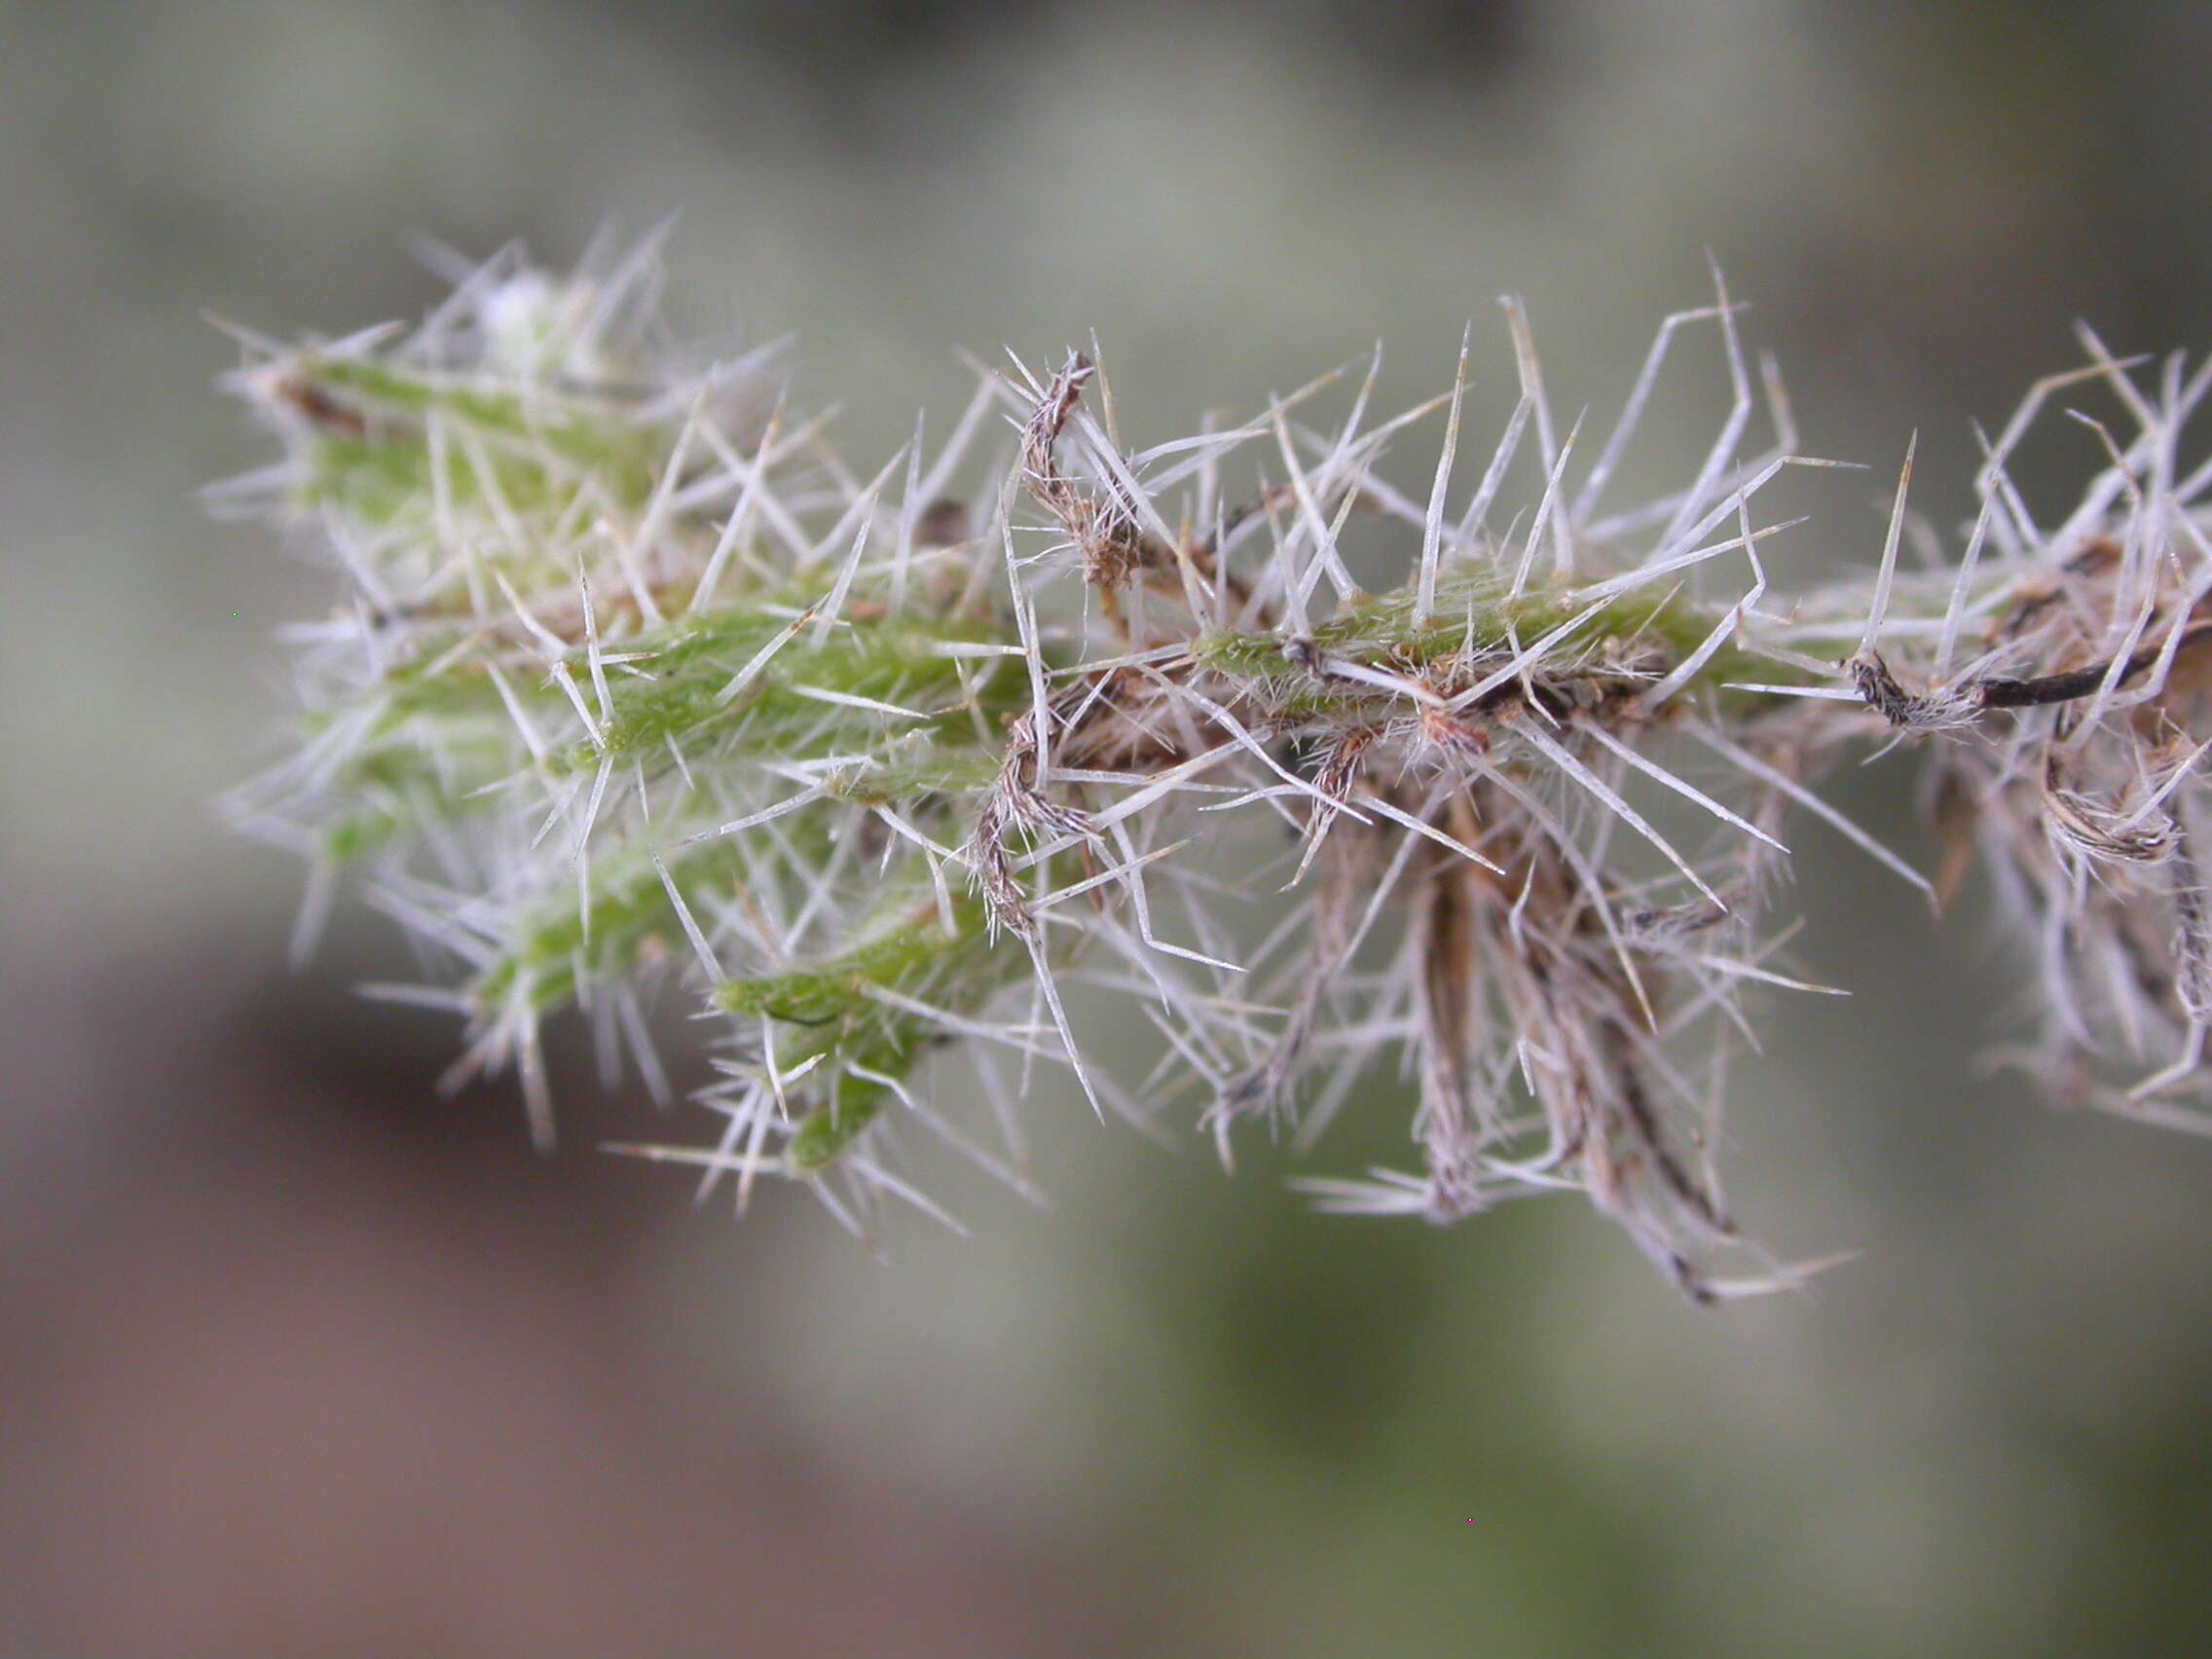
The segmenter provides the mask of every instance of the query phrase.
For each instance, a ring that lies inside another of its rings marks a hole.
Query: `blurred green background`
[[[2206,1651],[2212,1598],[2212,1145],[2040,1107],[1975,1063],[2023,967],[1968,908],[1939,936],[1904,890],[1808,831],[1799,959],[1856,996],[1765,1003],[1771,1058],[1737,1073],[1727,1172],[1747,1226],[1788,1255],[1864,1249],[1807,1294],[1697,1313],[1581,1206],[1523,1205],[1448,1232],[1312,1217],[1261,1147],[1227,1180],[1196,1134],[1169,1152],[1068,1106],[1039,1127],[1052,1214],[945,1173],[968,1241],[909,1219],[878,1265],[793,1194],[736,1225],[664,1172],[592,1154],[596,1139],[659,1132],[642,1099],[599,1095],[574,1032],[560,1045],[567,1151],[534,1160],[510,1086],[434,1098],[453,1028],[350,991],[413,966],[381,919],[348,905],[311,971],[284,967],[297,869],[215,828],[208,798],[266,760],[285,711],[274,625],[327,606],[332,587],[267,529],[207,523],[192,492],[268,456],[209,383],[234,357],[203,310],[282,334],[419,313],[439,287],[406,253],[418,232],[478,255],[514,237],[561,264],[610,215],[639,231],[675,209],[669,303],[684,333],[736,346],[791,330],[799,396],[842,403],[850,452],[880,455],[966,392],[954,347],[1040,357],[1098,330],[1128,431],[1167,436],[1388,341],[1384,393],[1402,405],[1445,387],[1462,322],[1477,318],[1476,431],[1511,406],[1497,294],[1528,297],[1557,403],[1609,412],[1663,313],[1703,302],[1710,246],[1787,370],[1809,448],[1879,468],[1823,495],[1795,570],[1869,557],[1884,474],[1920,427],[1919,504],[1946,529],[1966,501],[1974,417],[1994,427],[2031,378],[2074,363],[2077,316],[2121,352],[2212,346],[2212,127],[2201,106],[2212,9],[2201,4],[1492,4],[599,3],[257,5],[0,5],[0,1650],[66,1654],[2085,1653]],[[1654,480],[1707,441],[1719,370],[1690,350],[1642,464]],[[1921,858],[1903,756],[1842,781],[1843,798]],[[2054,499],[2095,462],[2087,436],[2030,449],[2028,486]],[[1324,1148],[1331,1173],[1391,1150],[1389,1126]]]

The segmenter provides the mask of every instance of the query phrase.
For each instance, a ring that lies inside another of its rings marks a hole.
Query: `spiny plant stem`
[[[1458,474],[1465,350],[1425,501],[1400,492],[1382,465],[1418,418],[1315,420],[1320,381],[1242,424],[1131,452],[1091,361],[985,378],[941,449],[917,442],[866,482],[767,386],[763,361],[693,366],[650,347],[646,258],[560,278],[497,256],[419,329],[288,348],[255,341],[234,384],[280,435],[286,463],[246,485],[321,526],[348,591],[331,617],[294,630],[305,742],[229,802],[239,825],[307,854],[320,894],[340,870],[456,965],[469,1046],[454,1076],[518,1063],[540,1140],[552,1134],[538,1029],[572,1003],[665,1093],[645,998],[675,983],[719,1025],[711,1145],[624,1147],[751,1190],[763,1172],[800,1180],[861,1233],[889,1197],[933,1208],[898,1171],[903,1126],[922,1125],[1028,1190],[1014,1100],[1040,1062],[1068,1065],[1094,1104],[1142,1122],[1193,1090],[1225,1161],[1251,1119],[1290,1120],[1302,1151],[1388,1075],[1414,1078],[1416,1169],[1303,1183],[1329,1209],[1453,1221],[1515,1195],[1579,1190],[1700,1302],[1799,1281],[1736,1234],[1712,1161],[1728,1060],[1751,1039],[1741,997],[1758,984],[1820,991],[1784,971],[1759,912],[1791,818],[1822,820],[1900,875],[1946,900],[1975,854],[2042,965],[2044,1009],[2022,1059],[2051,1091],[2156,1123],[2205,1129],[2212,931],[2198,887],[2212,467],[2179,468],[2175,438],[2212,381],[2172,358],[2144,385],[2086,333],[2092,367],[2037,387],[1982,467],[1980,512],[1954,570],[1899,571],[1910,457],[1873,571],[1784,601],[1768,590],[1761,491],[1801,456],[1776,390],[1769,448],[1743,453],[1756,407],[1729,299],[1668,320],[1613,430],[1558,439],[1521,310],[1509,306],[1523,397],[1493,456]],[[1643,507],[1599,510],[1670,341],[1684,321],[1717,325],[1735,401],[1692,479]],[[1837,758],[1881,740],[1921,749],[1946,857],[1934,884],[1813,793]],[[2048,393],[2075,383],[2108,388],[2133,431],[2095,430],[2104,465],[2068,519],[2038,527],[2005,462]],[[1105,996],[1130,1001],[1165,1042],[1151,1075],[1087,1058],[1076,1037]],[[966,1052],[1003,1146],[994,1152],[933,1099],[931,1054]],[[1419,540],[1418,565],[1373,592],[1360,581],[1391,535]],[[995,412],[1011,426],[1015,459],[993,476],[968,460]]]

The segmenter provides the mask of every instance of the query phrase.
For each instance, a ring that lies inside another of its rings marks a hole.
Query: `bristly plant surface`
[[[1229,1156],[1238,1135],[1288,1127],[1309,1149],[1337,1117],[1415,1083],[1411,1168],[1303,1183],[1331,1210],[1456,1220],[1517,1194],[1580,1191],[1699,1301],[1797,1280],[1736,1236],[1712,1161],[1727,1061],[1754,1039],[1740,999],[1751,986],[1796,987],[1760,914],[1793,817],[1817,817],[1940,903],[1978,856],[2041,977],[2020,1059],[2057,1096],[2204,1131],[2212,933],[2201,883],[2212,463],[2185,466],[2176,438],[2212,382],[2212,366],[2118,363],[2086,333],[2087,366],[2040,384],[1986,452],[1962,550],[1899,570],[1911,454],[1870,575],[1785,600],[1766,583],[1761,490],[1802,456],[1771,363],[1755,393],[1727,295],[1667,320],[1609,431],[1556,422],[1520,307],[1506,304],[1522,396],[1490,452],[1461,442],[1466,346],[1451,394],[1395,420],[1371,417],[1372,365],[1326,417],[1323,379],[1234,424],[1133,447],[1091,357],[988,373],[943,438],[927,432],[865,477],[772,388],[765,358],[690,363],[653,333],[650,247],[554,278],[508,252],[470,272],[422,326],[289,347],[254,339],[234,384],[282,439],[284,461],[226,492],[317,525],[348,588],[329,617],[291,629],[305,740],[228,803],[238,825],[305,853],[313,869],[298,943],[310,943],[341,871],[458,972],[459,987],[385,988],[467,1016],[461,1076],[517,1064],[539,1141],[553,1137],[539,1028],[571,1003],[588,1013],[609,1069],[626,1053],[665,1098],[645,1000],[673,988],[713,1021],[719,1043],[699,1144],[625,1147],[748,1193],[763,1173],[800,1180],[864,1235],[887,1197],[935,1210],[903,1174],[899,1135],[925,1128],[1027,1190],[1018,1103],[1039,1064],[1069,1068],[1093,1106],[1147,1124],[1181,1100]],[[1694,476],[1662,499],[1624,507],[1607,488],[1678,329],[1717,332],[1734,400]],[[1927,879],[1813,793],[1840,756],[1901,741],[1920,751],[1942,865]],[[2083,424],[2103,465],[2063,522],[2039,525],[2007,475],[2007,459],[2051,392],[2098,382],[2126,418]],[[1150,1073],[1114,1065],[1078,1028],[1112,1020],[1102,991],[1159,1031]],[[1424,491],[1392,484],[1383,456],[1439,413],[1443,435]],[[1387,583],[1361,583],[1394,536],[1408,561]],[[966,1054],[959,1089],[931,1087],[947,1046]]]

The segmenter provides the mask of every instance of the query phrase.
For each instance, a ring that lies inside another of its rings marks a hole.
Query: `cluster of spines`
[[[2190,847],[2191,708],[2180,692],[2208,577],[2195,474],[2176,471],[2174,438],[2207,384],[2171,364],[2150,397],[2098,346],[2083,376],[2113,386],[2137,424],[2064,527],[2038,530],[2004,467],[2048,382],[1989,450],[1979,516],[1954,573],[1899,574],[1905,480],[1872,576],[1783,606],[1768,595],[1758,493],[1801,456],[1773,365],[1761,365],[1772,446],[1741,453],[1758,405],[1728,296],[1667,320],[1596,461],[1569,485],[1583,420],[1560,437],[1521,309],[1506,307],[1522,394],[1475,483],[1456,482],[1468,350],[1447,399],[1367,426],[1374,364],[1341,422],[1310,422],[1318,381],[1242,424],[1131,453],[1092,360],[984,378],[941,450],[916,442],[864,484],[766,386],[763,360],[697,369],[650,349],[648,253],[552,280],[506,255],[469,273],[423,330],[290,349],[259,341],[238,383],[283,433],[287,464],[253,481],[325,528],[351,588],[343,612],[297,635],[309,741],[232,803],[240,823],[310,852],[319,876],[357,867],[375,900],[464,966],[461,991],[414,993],[470,1015],[465,1071],[519,1061],[540,1137],[551,1135],[538,1026],[571,1001],[665,1092],[643,993],[674,977],[726,1024],[716,1146],[632,1148],[750,1187],[762,1171],[803,1178],[856,1229],[886,1194],[929,1205],[898,1170],[896,1125],[918,1121],[1026,1189],[1015,1096],[1040,1059],[1067,1064],[1094,1104],[1143,1123],[1191,1086],[1227,1160],[1240,1122],[1293,1118],[1302,1148],[1396,1063],[1416,1088],[1417,1172],[1310,1185],[1330,1208],[1456,1219],[1516,1193],[1581,1190],[1699,1298],[1791,1281],[1788,1269],[1716,1279],[1707,1260],[1738,1244],[1710,1161],[1728,1055],[1754,1037],[1738,1005],[1748,984],[1792,984],[1755,925],[1787,808],[1804,808],[1913,881],[1930,883],[1812,793],[1818,772],[1865,737],[1934,738],[1944,821],[1996,855],[2000,889],[2042,938],[2048,983],[2044,1056],[2096,1057],[2104,1011],[2160,1065],[2146,1087],[2083,1086],[2107,1105],[2201,1126],[2172,1096],[2199,1086],[2212,951]],[[1733,400],[1688,486],[1631,510],[1601,510],[1672,340],[1692,322],[1717,326]],[[1085,1058],[1059,986],[1077,980],[1134,1001],[1163,1039],[1160,1067],[1136,1083]],[[1002,1144],[990,1148],[929,1096],[926,1056],[949,1038],[969,1051]],[[1446,428],[1425,499],[1400,492],[1382,467],[1390,444],[1442,404]],[[1370,593],[1350,573],[1373,523],[1398,521],[1420,549],[1402,586]],[[1686,856],[1654,820],[1665,797],[1713,827],[1714,847]],[[981,488],[969,461],[996,411],[1012,452]]]

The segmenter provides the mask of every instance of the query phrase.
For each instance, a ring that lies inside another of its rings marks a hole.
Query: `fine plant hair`
[[[1328,1211],[1456,1221],[1517,1195],[1578,1191],[1698,1302],[1797,1283],[1805,1273],[1738,1237],[1714,1162],[1728,1062],[1757,1043],[1746,994],[1803,989],[1765,912],[1794,830],[1817,819],[1941,907],[1978,865],[2037,976],[2008,1054],[2056,1098],[2200,1133],[2211,1127],[2212,903],[2205,898],[2212,467],[2176,454],[2212,365],[2117,360],[2084,329],[2085,365],[2041,382],[1984,450],[1956,554],[1908,510],[1909,446],[1887,525],[1851,579],[1786,596],[1768,585],[1769,485],[1788,469],[1838,464],[1802,454],[1777,369],[1748,361],[1729,293],[1666,319],[1610,425],[1555,412],[1522,307],[1503,302],[1521,394],[1493,446],[1463,429],[1468,342],[1449,394],[1388,420],[1369,407],[1381,357],[1165,442],[1124,432],[1095,350],[977,373],[965,409],[872,468],[849,468],[818,417],[786,402],[767,352],[705,364],[659,335],[651,243],[550,276],[511,249],[470,268],[422,324],[289,346],[250,336],[232,380],[284,452],[217,498],[313,525],[346,590],[328,616],[287,628],[302,717],[286,758],[228,799],[237,826],[304,855],[312,871],[294,947],[309,950],[342,874],[419,941],[435,984],[371,988],[463,1016],[466,1047],[446,1082],[514,1066],[539,1144],[555,1133],[540,1030],[571,1004],[588,1016],[609,1083],[626,1059],[669,1102],[647,1010],[672,996],[707,1022],[714,1074],[695,1143],[622,1145],[746,1200],[762,1175],[800,1181],[850,1230],[871,1237],[888,1199],[942,1214],[911,1181],[901,1142],[925,1132],[1030,1193],[1020,1104],[1041,1070],[1064,1069],[1100,1116],[1199,1124],[1225,1161],[1255,1132],[1315,1150],[1340,1117],[1412,1102],[1408,1166],[1298,1183]],[[1690,477],[1630,505],[1611,487],[1670,350],[1691,330],[1716,341],[1731,401]],[[1902,746],[1916,756],[1938,866],[1925,875],[1815,793],[1839,762]],[[2124,418],[2079,421],[2101,464],[2076,507],[2039,524],[2007,471],[2021,437],[2063,393],[2098,386]],[[1417,484],[1384,461],[1418,444]]]

